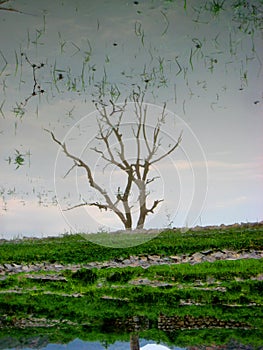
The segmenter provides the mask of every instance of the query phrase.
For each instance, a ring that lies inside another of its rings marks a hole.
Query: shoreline
[[[129,235],[143,233],[141,234],[158,235],[165,231],[181,232],[182,233],[188,234],[192,232],[196,232],[218,230],[218,231],[231,229],[242,228],[251,228],[259,226],[263,226],[263,220],[258,222],[245,222],[229,224],[211,225],[203,226],[197,225],[191,228],[185,227],[179,227],[155,228],[138,230],[136,229],[129,231],[124,230],[120,230],[109,232],[106,231],[94,233],[63,233],[55,235],[50,235],[42,237],[30,236],[16,237],[8,239],[6,238],[0,238],[0,244],[5,243],[19,243],[23,241],[39,241],[43,240],[60,238],[65,236],[78,235],[84,236],[104,234],[115,235],[121,234],[125,234]]]

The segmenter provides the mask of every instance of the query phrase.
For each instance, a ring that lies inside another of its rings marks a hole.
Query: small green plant
[[[82,268],[84,269],[81,269],[72,274],[72,279],[78,280],[79,281],[83,283],[89,284],[93,284],[97,278],[97,273],[94,271],[88,269]]]
[[[209,8],[211,12],[215,15],[217,15],[223,10],[224,10],[223,6],[225,2],[225,0],[213,0],[210,4],[210,8]]]
[[[128,282],[134,275],[135,273],[136,272],[130,269],[119,269],[121,270],[114,271],[107,276],[107,281],[112,282],[121,282],[123,283]]]

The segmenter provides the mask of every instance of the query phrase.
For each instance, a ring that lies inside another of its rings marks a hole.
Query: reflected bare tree
[[[89,186],[99,193],[103,200],[94,202],[89,202],[85,201],[68,208],[66,210],[77,208],[84,206],[94,206],[101,210],[109,210],[115,213],[122,223],[127,231],[133,228],[134,215],[132,211],[131,194],[134,188],[138,195],[137,201],[139,214],[137,218],[136,229],[143,229],[146,218],[149,214],[153,214],[155,210],[164,199],[160,198],[150,201],[148,197],[150,192],[148,188],[149,184],[153,183],[158,177],[151,175],[152,166],[163,159],[167,157],[177,149],[182,139],[182,133],[165,151],[160,134],[165,123],[166,109],[166,104],[163,105],[155,125],[152,127],[150,132],[146,129],[147,123],[147,106],[144,102],[145,92],[138,88],[138,90],[132,92],[130,98],[133,103],[136,117],[136,121],[130,124],[130,133],[134,141],[133,157],[128,157],[128,146],[123,136],[123,117],[127,103],[127,98],[122,105],[117,104],[110,100],[110,108],[106,108],[106,104],[100,100],[95,102],[98,115],[97,121],[98,131],[96,138],[98,142],[98,146],[92,147],[91,150],[97,153],[105,163],[105,168],[109,165],[115,166],[126,180],[126,184],[122,189],[120,185],[113,196],[95,180],[93,171],[90,165],[80,157],[70,151],[67,144],[59,140],[52,131],[45,129],[51,136],[53,141],[59,145],[66,156],[73,161],[73,165],[69,170],[66,175],[75,167],[83,169],[86,173]]]

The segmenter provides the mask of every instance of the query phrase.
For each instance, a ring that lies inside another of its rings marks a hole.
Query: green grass
[[[109,234],[115,247],[119,240],[126,241],[130,240],[131,234],[117,234],[99,233],[95,235],[90,235],[90,241],[86,239],[81,235],[67,235],[57,238],[29,239],[12,242],[12,241],[0,243],[0,264],[9,262],[22,263],[42,262],[44,261],[66,263],[87,263],[93,261],[104,261],[115,258],[120,256],[125,258],[131,255],[146,254],[158,254],[163,256],[181,254],[190,254],[199,251],[210,249],[214,250],[219,249],[230,249],[234,250],[255,249],[263,249],[263,225],[248,228],[244,227],[232,228],[222,230],[218,229],[201,231],[195,232],[190,230],[184,234],[179,231],[166,231],[151,240],[137,246],[125,248],[115,248],[107,247],[92,242],[92,240],[103,243],[108,240]],[[131,240],[135,241],[136,237],[133,235]],[[137,234],[140,241],[140,234]]]
[[[185,314],[199,308],[201,313],[195,316],[205,315],[205,309],[209,310],[208,315],[213,314],[225,318],[227,313],[218,314],[218,308],[229,307],[231,318],[259,324],[258,318],[251,314],[252,306],[263,316],[260,306],[263,302],[263,281],[251,279],[262,272],[262,260],[249,259],[245,261],[240,260],[234,261],[217,261],[213,263],[205,263],[193,265],[187,264],[153,266],[147,269],[136,267],[97,269],[82,269],[76,272],[68,270],[62,271],[61,275],[66,277],[67,281],[52,281],[42,282],[27,278],[27,274],[23,273],[8,276],[5,280],[0,281],[0,309],[9,314],[24,316],[32,313],[42,317],[49,317],[53,318],[62,317],[81,322],[83,318],[96,317],[126,317],[135,313],[142,314],[147,310],[149,317],[157,318],[161,310],[166,314],[180,313]],[[167,282],[171,285],[156,287],[149,285],[134,285],[128,282],[146,278],[150,281]],[[186,301],[191,300],[192,304],[189,309],[181,306],[181,300]],[[76,299],[70,296],[79,292],[82,296]],[[19,294],[10,292],[10,290],[17,290]],[[113,299],[101,299],[106,296]],[[247,311],[241,315],[243,308]],[[238,306],[236,310],[233,306]]]
[[[263,314],[263,283],[260,279],[263,263],[263,259],[245,259],[241,260],[219,260],[212,263],[204,262],[193,265],[188,263],[169,265],[155,265],[147,268],[127,266],[121,268],[81,269],[75,272],[68,269],[61,271],[45,271],[29,272],[30,275],[38,275],[53,274],[65,277],[66,281],[44,281],[28,278],[28,273],[19,273],[3,276],[0,282],[0,325],[19,338],[26,330],[14,330],[15,321],[34,317],[47,319],[47,323],[59,319],[59,325],[48,331],[44,328],[42,333],[55,340],[59,333],[61,342],[67,342],[76,338],[91,340],[104,340],[113,343],[117,340],[129,340],[129,332],[124,329],[121,334],[116,329],[109,327],[117,318],[125,321],[128,317],[142,316],[148,319],[151,325],[150,329],[141,332],[139,336],[182,346],[202,344],[225,344],[233,341],[260,346],[263,330],[262,324]],[[225,249],[239,250],[262,249],[263,238],[262,225],[251,227],[244,227],[183,232],[175,231],[166,231],[153,239],[138,246],[125,248],[113,248],[101,246],[84,239],[82,235],[67,235],[59,238],[33,239],[4,242],[0,243],[0,263],[28,263],[45,261],[63,263],[82,264],[94,261],[104,261],[116,258],[124,258],[134,255],[158,254],[164,256],[193,253],[197,251]],[[209,317],[225,322],[240,322],[246,325],[246,329],[220,329],[180,330],[169,333],[157,329],[157,321],[160,313],[169,316],[202,318]],[[112,240],[128,239],[129,235],[113,234]],[[96,234],[96,239],[105,239],[106,233]],[[28,330],[28,337],[37,332],[33,329]],[[79,326],[69,326],[68,321],[75,322]],[[138,284],[141,279],[145,284]]]
[[[242,283],[247,280],[254,284],[255,280],[250,280],[250,277],[255,277],[263,272],[263,263],[262,259],[245,259],[247,260],[225,261],[216,261],[213,263],[205,262],[201,264],[192,265],[188,264],[168,265],[160,265],[152,266],[146,269],[139,267],[108,268],[106,269],[81,269],[76,272],[65,270],[60,273],[67,279],[68,283],[64,281],[54,281],[43,282],[39,281],[44,289],[47,286],[58,285],[58,291],[61,285],[65,290],[65,285],[70,284],[71,291],[76,293],[79,285],[86,286],[87,290],[92,286],[97,284],[100,280],[104,281],[106,286],[127,284],[130,280],[146,278],[153,281],[165,282],[177,285],[182,283],[186,285],[192,284],[197,281],[205,285],[216,285],[219,283],[223,285],[230,283]],[[37,280],[32,280],[27,278],[25,273],[19,273],[15,275],[10,275],[5,279],[0,281],[0,288],[3,289],[18,287],[19,288],[29,287],[36,284]],[[42,271],[29,274],[32,275],[58,274],[56,271]]]

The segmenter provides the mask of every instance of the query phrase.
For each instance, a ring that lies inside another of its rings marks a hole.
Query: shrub
[[[124,269],[126,270],[122,269],[124,270],[115,271],[113,272],[108,276],[106,278],[108,282],[120,282],[125,283],[129,281],[134,275],[135,271]]]
[[[87,284],[93,284],[97,278],[97,274],[96,272],[89,269],[88,269],[83,268],[79,270],[72,274],[72,278],[80,281]]]

